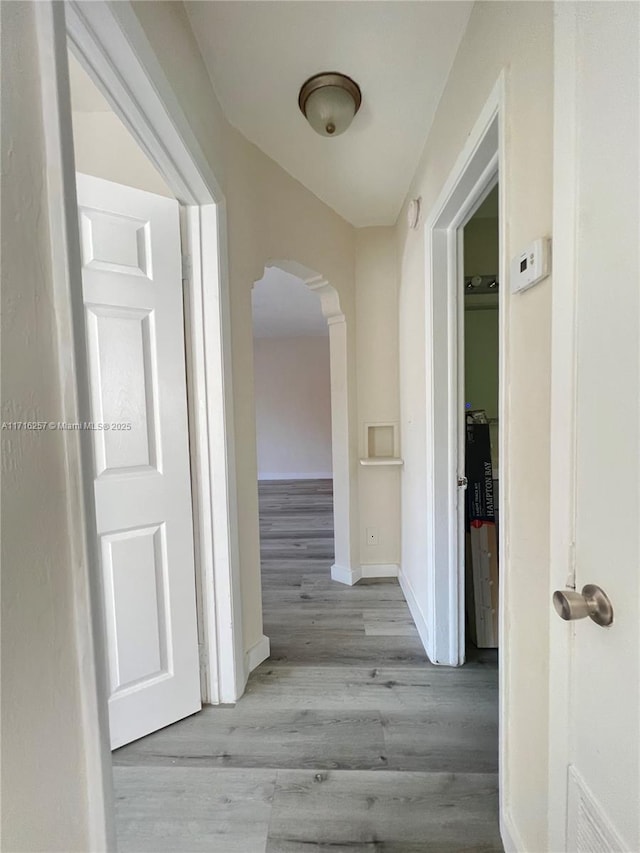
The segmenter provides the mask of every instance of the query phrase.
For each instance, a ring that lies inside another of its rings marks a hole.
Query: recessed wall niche
[[[390,422],[384,423],[368,423],[364,425],[364,457],[360,460],[362,465],[391,464],[400,464],[398,423]]]

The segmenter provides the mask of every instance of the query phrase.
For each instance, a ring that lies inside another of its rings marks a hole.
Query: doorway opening
[[[460,235],[463,245],[463,286],[459,333],[462,356],[460,360],[461,432],[464,437],[462,449],[466,482],[464,563],[465,567],[465,650],[467,659],[472,649],[493,649],[498,647],[498,600],[499,578],[498,549],[499,497],[499,317],[500,283],[498,274],[499,260],[499,188],[497,184],[463,227]]]
[[[499,285],[506,281],[507,214],[505,182],[498,179],[505,174],[504,134],[504,77],[499,78],[425,223],[426,265],[426,313],[427,441],[426,468],[427,502],[426,524],[429,546],[426,571],[430,598],[430,630],[425,633],[425,647],[432,663],[458,667],[466,662],[467,640],[472,640],[469,664],[489,664],[495,671],[497,707],[488,737],[498,739],[499,793],[501,830],[509,836],[505,823],[507,789],[505,783],[509,709],[506,702],[510,631],[504,614],[504,591],[509,569],[506,546],[508,523],[508,480],[503,475],[508,462],[509,435],[507,413],[508,366],[503,355],[507,350],[509,292]],[[472,453],[467,451],[468,419],[470,439],[475,432],[484,436],[484,452],[480,457],[482,482],[473,482]],[[474,529],[473,540],[467,533],[467,511],[473,496],[473,510],[486,512],[479,518],[469,517],[469,533]],[[474,545],[479,574],[477,596],[473,574]],[[479,248],[486,252],[490,246],[492,258],[477,258]],[[484,508],[475,501],[484,485]],[[500,501],[499,519],[495,518],[496,496]],[[467,483],[479,493],[468,494]],[[478,607],[484,621],[479,625]],[[495,648],[500,641],[499,660]]]
[[[255,284],[252,294],[258,481],[332,480],[331,392],[329,329],[318,295],[308,288],[303,280],[277,267],[267,267],[262,279]]]
[[[162,75],[152,82],[141,56],[146,56],[144,39],[129,8],[121,10],[131,27],[116,24],[115,11],[100,2],[89,7],[72,3],[51,10],[43,7],[40,56],[44,78],[50,84],[45,127],[55,189],[49,196],[51,221],[59,224],[54,256],[56,274],[64,284],[64,310],[68,312],[76,374],[63,411],[67,421],[91,422],[96,412],[91,380],[91,337],[82,285],[82,268],[89,249],[95,272],[113,273],[116,267],[138,267],[139,283],[162,270],[163,264],[153,267],[153,222],[144,214],[119,223],[131,239],[118,245],[118,223],[103,217],[102,236],[78,228],[78,196],[69,85],[69,57],[73,55],[114,114],[149,161],[139,156],[140,173],[159,181],[152,193],[119,183],[120,190],[152,196],[173,209],[177,250],[177,317],[185,319],[177,337],[182,351],[174,366],[186,364],[189,428],[184,504],[192,501],[193,520],[182,521],[195,559],[195,576],[202,594],[197,606],[195,704],[234,702],[244,689],[247,675],[243,644],[237,534],[229,339],[230,327],[226,253],[224,196],[202,152],[184,130],[187,122]],[[144,645],[146,660],[137,659],[119,688],[133,695],[140,681],[171,681],[174,663],[162,623],[169,620],[166,594],[170,550],[165,522],[149,524],[148,535],[135,544],[126,534],[126,524],[117,527],[124,536],[110,540],[99,533],[98,516],[105,506],[118,507],[114,494],[106,500],[96,492],[96,448],[91,430],[80,430],[75,451],[81,475],[75,498],[81,509],[78,533],[77,583],[87,593],[87,611],[79,610],[79,628],[90,647],[83,689],[91,793],[92,833],[98,847],[115,844],[108,701],[113,689],[113,667],[109,657],[105,596],[112,595],[100,575],[105,549],[113,556],[133,545],[130,563],[143,565],[133,552],[140,545],[146,560],[146,582],[155,589],[155,614],[145,611],[148,644]],[[112,324],[114,352],[122,356],[116,340],[120,331],[127,338],[151,382],[137,384],[139,408],[145,408],[147,460],[135,462],[141,472],[166,470],[172,440],[162,443],[159,384],[152,344],[163,342],[146,306],[131,306],[122,301],[127,313]],[[116,248],[117,258],[99,257],[109,240]],[[97,325],[110,325],[98,297]],[[94,369],[101,359],[100,347],[94,347]],[[85,176],[87,181],[108,183],[107,179]],[[131,603],[123,586],[125,611]],[[192,571],[190,597],[195,597]],[[111,451],[119,445],[111,435]],[[189,466],[193,491],[189,496]]]
[[[198,146],[184,130],[187,123],[165,79],[160,74],[152,83],[141,57],[145,55],[144,39],[130,10],[121,9],[130,26],[123,28],[113,11],[100,3],[88,7],[70,2],[57,24],[65,28],[68,52],[76,78],[83,74],[75,105],[102,101],[99,111],[111,114],[86,121],[77,134],[78,149],[96,147],[89,155],[101,167],[115,168],[120,180],[172,198],[179,203],[181,258],[177,275],[182,304],[178,313],[184,315],[182,358],[185,362],[188,415],[188,449],[191,480],[192,532],[197,598],[198,644],[202,703],[234,702],[243,691],[247,676],[243,640],[237,533],[235,518],[236,496],[230,344],[230,320],[226,252],[226,216],[223,195],[213,173]],[[85,440],[84,484],[88,519],[94,517],[91,438]],[[78,363],[87,360],[84,305],[74,305]],[[126,157],[106,149],[98,125],[105,120]],[[99,625],[102,620],[102,596],[97,580],[92,580],[92,617]],[[79,363],[79,385],[83,408],[90,409],[90,378]],[[88,541],[98,564],[96,523],[88,521]],[[143,254],[148,248],[147,225],[135,237]],[[96,635],[98,669],[102,666],[102,631]],[[72,136],[71,109],[63,133]],[[69,206],[75,188],[69,174]]]
[[[337,290],[319,273],[295,261],[289,260],[269,260],[265,266],[265,275],[254,287],[253,308],[261,317],[261,328],[271,328],[277,332],[279,324],[303,323],[299,328],[318,331],[328,330],[329,392],[329,405],[324,405],[323,413],[310,428],[315,436],[312,455],[307,457],[307,472],[315,474],[330,474],[332,481],[333,504],[334,558],[330,569],[331,579],[350,585],[354,584],[354,574],[352,570],[352,487],[350,470],[349,420],[347,369],[347,325]],[[258,459],[259,473],[262,464],[262,474],[279,473],[267,471],[269,459],[273,462],[274,441],[282,449],[284,445],[272,434],[268,441],[264,431],[265,421],[262,417],[262,436],[256,436],[261,445],[262,457]],[[276,455],[283,473],[298,474],[292,456],[286,461]],[[289,309],[278,310],[272,294],[280,292],[281,307],[289,297],[291,318],[283,319]],[[327,431],[327,415],[330,411],[330,437]],[[272,417],[264,408],[261,415]],[[301,450],[298,442],[296,452],[299,458]],[[319,432],[319,423],[324,425]],[[327,347],[316,342],[316,346]]]
[[[283,610],[282,593],[299,590],[323,576],[328,576],[335,557],[334,549],[331,372],[329,328],[319,296],[299,277],[276,266],[268,266],[252,292],[254,385],[260,533],[260,552],[264,631],[270,640],[272,652],[278,658],[287,652],[289,633],[302,630],[286,602]]]
[[[91,400],[94,504],[100,587],[107,658],[110,745],[113,750],[201,710],[207,674],[201,670],[202,620],[197,618],[192,490],[183,301],[180,206],[164,179],[142,151],[88,75],[71,54],[69,64],[86,342],[85,367]]]

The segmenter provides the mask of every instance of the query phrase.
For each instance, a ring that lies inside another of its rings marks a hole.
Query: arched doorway
[[[338,291],[319,273],[295,261],[271,259],[265,265],[266,270],[275,268],[295,277],[319,298],[322,312],[328,326],[329,336],[330,390],[331,414],[331,463],[333,482],[333,503],[335,556],[331,571],[331,579],[351,584],[351,488],[349,446],[348,393],[347,370],[347,326],[345,316],[341,309]]]

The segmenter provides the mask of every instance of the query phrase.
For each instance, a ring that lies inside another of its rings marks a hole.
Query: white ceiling
[[[234,2],[186,2],[186,8],[215,89],[230,122],[275,161],[355,226],[395,223],[415,170],[473,3],[435,0],[376,2],[290,2],[286,0],[238,0]],[[339,71],[353,77],[362,88],[363,104],[349,131],[335,139],[317,136],[299,111],[297,100],[300,87],[309,76],[325,70]]]
[[[308,288],[301,279],[277,268],[266,268],[264,277],[255,284],[252,294],[253,320],[254,338],[319,336],[328,336],[328,324],[323,315],[319,296]]]

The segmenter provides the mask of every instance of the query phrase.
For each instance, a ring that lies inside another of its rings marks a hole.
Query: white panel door
[[[640,324],[639,201],[640,179],[640,3],[563,3],[556,3],[554,217],[551,554],[551,589],[580,592],[587,583],[599,585],[612,601],[614,617],[611,627],[600,627],[589,618],[566,622],[552,611],[551,651],[549,849],[553,851],[640,851]]]
[[[116,748],[201,709],[196,609],[184,346],[179,209],[176,201],[85,175],[77,176],[83,284],[92,406],[96,511],[104,598],[110,686],[109,712],[112,749]]]

